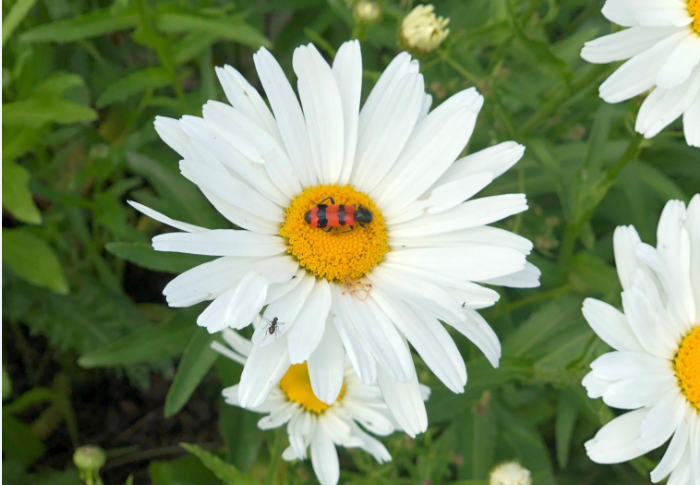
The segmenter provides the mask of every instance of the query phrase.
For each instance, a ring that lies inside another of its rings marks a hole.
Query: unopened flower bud
[[[356,22],[363,25],[368,26],[376,24],[381,19],[381,12],[379,6],[374,1],[368,0],[362,0],[356,4],[353,9],[353,16]]]
[[[437,17],[434,12],[434,5],[418,5],[406,16],[402,22],[400,29],[400,39],[406,46],[410,50],[426,53],[435,50],[449,34],[450,30],[446,28],[449,22],[449,18]]]
[[[532,485],[532,480],[530,471],[515,461],[508,461],[500,464],[493,468],[489,476],[489,485]]]

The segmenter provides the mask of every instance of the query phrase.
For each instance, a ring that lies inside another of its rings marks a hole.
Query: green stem
[[[545,120],[550,118],[563,107],[575,96],[583,93],[592,87],[602,77],[608,72],[610,68],[606,66],[593,66],[582,78],[571,84],[571,86],[555,98],[543,105],[541,109],[532,115],[524,124],[522,128],[523,135],[527,136],[535,128]]]
[[[283,450],[285,441],[284,436],[284,427],[275,429],[275,437],[270,453],[270,464],[264,481],[264,485],[271,485],[274,483],[276,474]]]
[[[445,50],[439,50],[438,53],[441,59],[452,67],[456,71],[464,77],[475,86],[479,83],[480,79],[472,74],[465,68],[461,64],[451,57],[449,52]]]
[[[145,34],[149,38],[151,46],[155,51],[161,63],[167,71],[179,102],[184,113],[188,112],[188,106],[180,80],[175,70],[175,65],[170,54],[168,43],[159,35],[153,27],[149,13],[144,0],[136,0],[137,5],[142,27]]]
[[[571,290],[571,286],[568,283],[559,287],[544,292],[540,292],[532,296],[518,300],[510,304],[504,306],[503,310],[494,312],[494,318],[510,313],[520,308],[544,301],[552,299],[556,297],[567,293]]]
[[[559,256],[559,261],[562,266],[566,266],[571,259],[574,253],[576,243],[582,230],[591,219],[597,207],[602,200],[613,185],[618,175],[630,161],[637,158],[641,150],[644,139],[641,135],[635,134],[631,140],[627,148],[615,165],[603,173],[601,177],[588,191],[591,198],[587,204],[580,203],[575,207],[571,218],[566,227],[564,236]]]

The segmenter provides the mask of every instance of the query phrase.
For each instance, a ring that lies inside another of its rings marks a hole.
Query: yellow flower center
[[[700,34],[700,0],[688,0],[687,7],[690,14],[694,19],[692,26],[696,32],[696,33]]]
[[[317,398],[312,389],[308,369],[307,362],[300,364],[295,364],[291,366],[279,382],[280,387],[289,400],[297,403],[307,410],[317,414],[321,414],[330,406]],[[344,382],[336,401],[341,399],[345,391],[345,384]]]
[[[679,380],[679,384],[683,392],[690,403],[700,410],[700,326],[696,326],[682,341],[675,359],[675,367],[676,375]]]
[[[382,214],[369,196],[349,186],[334,185],[317,186],[306,189],[292,201],[286,212],[285,220],[279,233],[286,241],[288,245],[287,252],[293,255],[302,267],[319,278],[343,284],[357,280],[371,271],[389,250],[387,231]],[[332,197],[335,204],[354,205],[356,209],[361,205],[371,211],[374,220],[362,227],[356,222],[352,227],[346,226],[336,227],[327,232],[328,228],[314,227],[305,220],[305,214],[322,201],[326,204],[332,204],[328,197]]]

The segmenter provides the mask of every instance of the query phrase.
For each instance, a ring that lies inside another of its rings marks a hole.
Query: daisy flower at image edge
[[[671,201],[666,204],[658,225],[656,248],[642,242],[633,227],[618,227],[614,235],[614,250],[618,274],[623,288],[622,299],[624,313],[599,300],[587,299],[583,307],[584,316],[598,336],[616,350],[601,356],[591,364],[591,372],[582,380],[590,398],[601,398],[609,406],[630,411],[607,423],[586,446],[589,457],[597,463],[612,464],[631,460],[659,447],[670,439],[670,443],[661,461],[650,474],[654,484],[670,476],[668,485],[692,485],[700,483],[700,195],[695,195],[687,208],[682,201]]]
[[[286,425],[290,444],[282,454],[282,458],[288,461],[296,459],[306,459],[309,447],[313,469],[321,485],[335,485],[339,479],[339,463],[336,447],[360,448],[368,452],[380,463],[391,461],[391,456],[382,443],[364,431],[358,424],[372,433],[381,436],[388,436],[399,429],[377,385],[364,385],[358,378],[351,365],[346,360],[341,388],[335,400],[329,404],[318,399],[311,387],[307,363],[295,364],[288,368],[279,383],[273,386],[265,401],[249,410],[267,415],[258,421],[258,427],[263,430],[276,428]],[[244,364],[252,348],[252,343],[232,330],[225,330],[221,335],[230,348],[218,342],[212,342],[212,348],[236,362]],[[229,405],[240,406],[238,384],[224,389],[223,396]],[[431,391],[426,386],[420,385],[421,399],[427,399]]]
[[[607,63],[626,60],[600,87],[600,97],[609,103],[618,103],[652,90],[644,101],[638,114],[635,129],[647,138],[653,137],[682,115],[686,142],[691,146],[700,147],[700,0],[661,0],[650,2],[619,0],[606,0],[601,13],[610,21],[628,28],[586,43],[581,53],[582,58],[592,63]]]
[[[412,436],[427,429],[427,418],[408,342],[449,390],[462,393],[468,377],[464,360],[441,321],[463,334],[482,350],[493,366],[498,366],[501,350],[498,337],[476,310],[494,305],[500,294],[482,284],[527,288],[539,286],[539,270],[525,260],[533,245],[521,236],[487,225],[528,209],[524,194],[472,197],[521,159],[525,148],[513,142],[502,143],[459,159],[472,133],[484,98],[473,88],[458,92],[432,111],[417,60],[402,52],[387,66],[360,111],[362,63],[359,41],[343,43],[330,67],[313,45],[297,47],[293,59],[301,105],[277,61],[263,47],[253,57],[272,112],[256,90],[230,65],[216,70],[230,104],[210,101],[203,108],[203,117],[157,118],[155,126],[162,139],[181,155],[180,172],[197,186],[221,214],[243,230],[223,229],[210,230],[177,221],[135,202],[131,205],[150,217],[183,231],[154,236],[154,249],[220,257],[179,275],[163,289],[169,306],[184,307],[213,299],[196,321],[211,332],[247,327],[265,307],[263,318],[280,322],[274,335],[265,338],[269,327],[260,324],[252,338],[253,346],[242,373],[238,399],[243,408],[260,406],[291,365],[307,362],[312,388],[322,402],[333,403],[342,387],[346,353],[361,383],[378,385],[400,426]],[[370,210],[371,223],[327,230],[311,226],[304,215],[322,201]]]

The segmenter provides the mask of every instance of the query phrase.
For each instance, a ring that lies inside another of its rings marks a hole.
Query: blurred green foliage
[[[136,483],[177,484],[261,483],[270,466],[276,466],[273,483],[302,484],[315,480],[308,463],[270,463],[275,434],[256,429],[256,415],[224,405],[217,394],[240,378],[240,367],[216,357],[208,346],[211,337],[193,323],[198,310],[170,310],[159,293],[167,278],[206,260],[199,257],[154,253],[147,241],[163,227],[126,206],[125,199],[134,199],[180,220],[213,228],[227,225],[194,186],[178,174],[177,156],[158,139],[152,124],[154,116],[197,115],[206,99],[224,99],[213,66],[231,63],[257,86],[251,53],[267,45],[290,74],[293,48],[313,40],[330,58],[341,43],[354,35],[361,37],[365,75],[364,95],[397,51],[397,27],[412,2],[380,0],[381,22],[366,28],[355,26],[350,6],[343,0],[4,0],[3,5],[3,351],[3,478],[10,483],[77,484],[77,470],[70,468],[70,453],[56,453],[56,436],[66,436],[59,450],[96,440],[109,454],[102,476],[107,484],[124,483],[132,472]],[[611,234],[616,225],[634,224],[645,241],[655,241],[655,224],[664,202],[672,197],[687,201],[700,184],[697,149],[686,147],[677,124],[651,141],[643,141],[632,129],[640,99],[610,107],[597,98],[597,87],[615,66],[589,66],[578,57],[583,43],[612,29],[599,13],[602,3],[585,0],[436,0],[436,13],[450,18],[451,34],[436,52],[422,56],[421,68],[436,104],[465,87],[476,86],[487,98],[468,151],[511,139],[527,145],[525,158],[483,194],[526,192],[531,210],[506,222],[507,227],[535,241],[534,263],[544,271],[540,290],[504,290],[499,304],[483,313],[503,342],[502,366],[495,371],[467,339],[455,337],[468,364],[469,383],[465,394],[451,394],[424,368],[419,368],[421,380],[432,387],[429,432],[413,441],[399,434],[385,440],[394,458],[390,464],[377,465],[366,453],[341,451],[342,482],[357,484],[483,484],[493,464],[515,458],[532,471],[536,485],[647,483],[654,456],[611,468],[595,465],[586,457],[582,444],[614,413],[599,402],[587,399],[580,383],[590,361],[606,349],[580,317],[581,300],[589,295],[617,304],[620,290],[612,262]],[[108,379],[128,381],[135,394],[144,396],[158,378],[172,384],[158,412],[177,417],[198,388],[219,420],[210,424],[216,440],[182,447],[166,439],[156,447],[122,445],[87,424],[91,417],[76,392]]]

